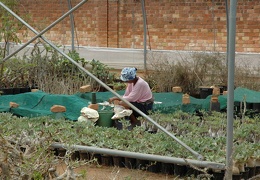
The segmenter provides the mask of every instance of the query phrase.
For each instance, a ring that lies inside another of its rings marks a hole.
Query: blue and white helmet
[[[122,69],[120,79],[123,81],[129,81],[135,79],[136,75],[136,73],[137,69],[133,67],[132,68],[130,67],[126,67]]]

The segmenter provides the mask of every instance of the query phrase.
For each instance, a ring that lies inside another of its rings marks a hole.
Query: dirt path
[[[81,172],[85,172],[86,174],[86,180],[168,180],[179,179],[172,175],[168,175],[160,173],[154,173],[147,171],[134,169],[122,168],[110,166],[102,166],[90,165],[86,165],[75,169],[75,172],[79,173]],[[64,172],[64,171],[66,167],[65,165],[62,165],[57,168],[58,173]]]

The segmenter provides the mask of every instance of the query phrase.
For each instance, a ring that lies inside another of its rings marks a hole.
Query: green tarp
[[[47,116],[56,115],[49,110],[54,105],[61,105],[66,107],[66,112],[62,113],[63,117],[69,120],[76,120],[80,115],[80,111],[83,107],[87,107],[91,102],[92,93],[77,93],[73,95],[50,94],[41,91],[33,92],[25,93],[14,95],[4,95],[0,96],[0,112],[10,112],[16,115],[27,117]],[[198,99],[190,96],[190,104],[184,105],[182,103],[182,99],[183,93],[178,93],[169,92],[165,93],[153,93],[155,99],[154,110],[159,111],[163,113],[171,113],[175,111],[180,110],[192,113],[196,111],[203,110],[208,111],[210,106],[210,100],[211,96],[209,96],[205,99]],[[240,102],[245,100],[248,103],[260,103],[260,92],[254,91],[248,89],[242,88],[236,88],[234,92],[234,98],[235,102]],[[96,92],[97,103],[101,103],[108,100],[110,97],[115,96],[110,92]],[[222,110],[226,109],[227,105],[227,95],[221,95],[217,98],[220,104],[220,109]],[[20,105],[16,108],[10,108],[9,103],[14,102]],[[124,91],[118,91],[117,94],[123,95]],[[109,107],[104,107],[100,106],[99,109],[106,108],[111,108]]]

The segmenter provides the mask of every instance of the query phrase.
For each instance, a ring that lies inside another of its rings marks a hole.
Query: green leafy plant
[[[91,68],[90,72],[104,83],[107,84],[112,84],[115,80],[115,73],[111,72],[111,68],[110,68],[106,65],[97,60],[94,59],[90,62]],[[102,91],[101,87],[102,87],[101,85],[94,81],[91,82],[93,83],[91,83],[94,89],[96,89],[96,91]]]
[[[88,84],[92,86],[93,91],[103,91],[102,86],[99,84],[84,72],[83,72],[74,64],[68,59],[59,54],[56,50],[52,49],[49,45],[43,44],[39,41],[34,47],[29,56],[25,54],[23,57],[29,63],[34,65],[29,72],[31,79],[34,79],[33,83],[37,84],[38,88],[46,92],[52,93],[63,94],[72,94],[78,92],[79,88],[84,85]],[[115,75],[108,66],[96,60],[88,61],[84,58],[80,57],[79,53],[76,50],[67,52],[68,56],[78,63],[84,68],[90,72],[106,84],[113,84],[115,81]]]
[[[61,68],[61,70],[65,71],[66,74],[70,69],[71,73],[77,73],[79,71],[77,67],[68,59],[64,57],[62,57],[59,64],[60,64]],[[90,63],[84,58],[80,57],[79,53],[75,50],[69,50],[69,53],[68,51],[67,55],[76,62],[80,64],[82,67],[87,68],[87,65]],[[61,73],[63,73],[62,71]]]
[[[112,84],[108,84],[114,88],[112,89],[116,91],[125,90],[126,86],[126,84],[121,82],[112,82]]]
[[[31,68],[32,70],[35,66],[34,64],[30,63],[23,59],[17,58],[12,58],[5,62],[5,64],[4,71],[1,80],[1,87],[5,88],[16,87],[28,87],[30,82],[32,82],[34,77],[31,77],[30,74]]]
[[[30,83],[31,86],[36,85],[40,89],[45,92],[49,93],[64,94],[73,94],[77,92],[81,86],[85,85],[90,83],[90,78],[75,65],[67,59],[65,58],[56,51],[49,46],[45,44],[43,44],[39,41],[34,47],[31,52],[27,52],[23,57],[27,62],[35,65],[28,71],[32,81]],[[80,57],[78,52],[74,51],[69,51],[68,54],[72,59],[78,63],[80,63],[83,67],[87,68],[88,64],[88,61]]]
[[[0,25],[0,42],[4,42],[4,44],[2,48],[0,50],[0,57],[4,58],[9,54],[7,54],[9,50],[9,43],[19,43],[21,42],[19,36],[19,34],[20,30],[24,28],[24,25],[19,21],[12,15],[1,7],[0,16],[0,20],[1,18]],[[20,10],[21,12],[21,8],[18,7],[18,5],[19,1],[15,0],[2,0],[1,2],[3,3],[14,12],[18,15]],[[5,69],[4,68],[4,62],[1,62],[0,65],[0,78],[2,78]],[[27,14],[21,18],[25,19],[28,19],[29,17],[29,13],[24,13]],[[27,32],[26,30],[25,30],[23,35],[26,36]]]

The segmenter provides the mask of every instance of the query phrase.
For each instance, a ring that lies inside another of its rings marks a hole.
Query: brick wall
[[[147,17],[147,47],[152,49],[165,50],[211,51],[226,52],[226,21],[225,0],[185,0],[145,0],[145,6]],[[141,0],[89,0],[73,14],[75,19],[75,45],[95,47],[126,48],[132,48],[143,49],[143,21]],[[252,52],[256,53],[260,52],[260,0],[239,0],[237,11],[237,25],[236,48],[236,52]],[[38,30],[43,29],[57,19],[64,13],[68,11],[68,4],[67,0],[26,0],[20,1],[23,12],[31,15],[31,19],[28,23]],[[71,45],[70,19],[68,17],[50,30],[44,36],[56,44]],[[79,0],[72,0],[72,7],[82,1]],[[29,36],[34,36],[31,32]]]

